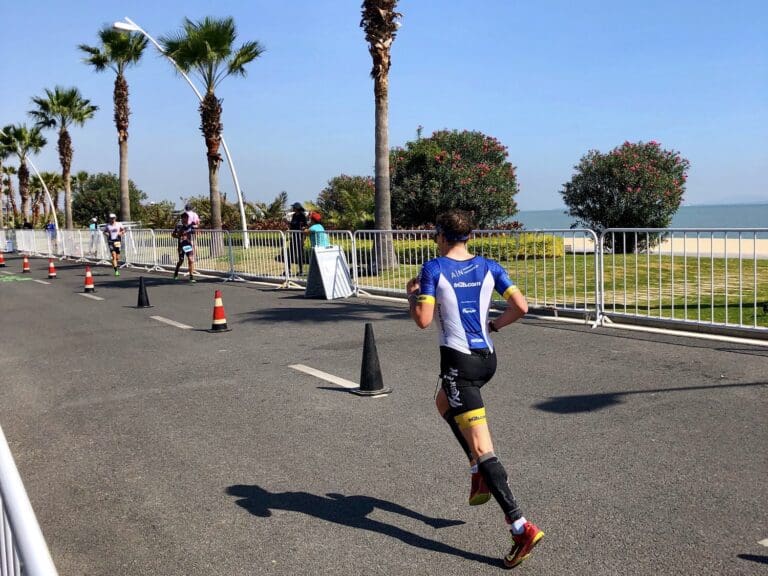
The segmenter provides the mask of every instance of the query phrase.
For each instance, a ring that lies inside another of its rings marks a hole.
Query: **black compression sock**
[[[478,460],[478,469],[484,478],[489,489],[504,513],[512,522],[523,515],[512,493],[508,483],[508,477],[505,469],[496,456],[492,452],[481,456]]]

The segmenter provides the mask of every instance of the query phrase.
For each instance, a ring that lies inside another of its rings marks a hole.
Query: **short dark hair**
[[[462,242],[467,241],[474,227],[474,221],[471,213],[460,209],[451,209],[439,215],[436,221],[436,233],[442,233],[448,242]]]

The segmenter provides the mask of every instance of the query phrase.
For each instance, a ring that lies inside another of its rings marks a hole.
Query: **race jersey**
[[[113,242],[119,239],[120,234],[123,230],[122,226],[118,221],[114,224],[106,224],[105,229],[105,233],[107,234],[109,242]]]
[[[476,256],[468,260],[459,261],[446,257],[439,257],[431,260],[423,265],[420,277],[420,292],[418,303],[435,303],[440,326],[440,344],[464,353],[469,353],[471,349],[494,348],[488,333],[488,313],[494,288],[505,300],[518,289],[508,276],[505,270],[495,261]]]
[[[179,247],[185,244],[190,244],[192,234],[194,233],[194,227],[190,224],[185,225],[183,224],[177,224],[173,232],[173,236],[177,238]]]

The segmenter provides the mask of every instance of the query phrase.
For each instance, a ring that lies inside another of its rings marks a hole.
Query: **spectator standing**
[[[312,248],[317,247],[328,247],[330,244],[329,237],[321,223],[322,217],[320,213],[316,212],[310,212],[310,225],[307,231],[310,241],[310,245]]]
[[[193,229],[192,233],[198,229],[200,224],[200,220],[199,216],[193,209],[191,204],[187,203],[185,206],[185,212],[187,215],[189,224]]]
[[[90,234],[90,241],[89,252],[92,256],[96,256],[99,239],[98,234],[98,224],[97,226],[98,219],[95,217],[93,217],[90,222],[88,227]]]
[[[124,235],[124,229],[121,223],[116,221],[116,214],[112,213],[109,216],[109,220],[105,227],[104,233],[110,250],[115,277],[119,277],[120,275],[118,268],[118,261],[121,250],[121,246]]]
[[[51,220],[46,224],[45,229],[49,238],[49,245],[53,253],[58,252],[57,245],[57,240],[56,227],[54,222]]]
[[[303,272],[304,240],[303,233],[308,228],[308,221],[305,209],[301,203],[297,202],[292,205],[293,212],[289,226],[289,230],[293,231],[290,235],[288,258],[289,256],[289,268],[291,263],[298,263],[298,274],[302,276]]]

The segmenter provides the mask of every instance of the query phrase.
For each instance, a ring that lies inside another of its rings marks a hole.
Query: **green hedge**
[[[507,261],[525,259],[560,257],[564,255],[564,245],[562,237],[538,233],[524,233],[511,235],[502,235],[494,237],[482,237],[470,240],[467,247],[472,253],[481,255],[499,261]],[[404,264],[423,261],[425,254],[436,254],[436,246],[431,238],[421,240],[395,240],[394,245],[399,263]],[[357,241],[358,258],[362,259],[372,251],[373,244],[372,240]]]

